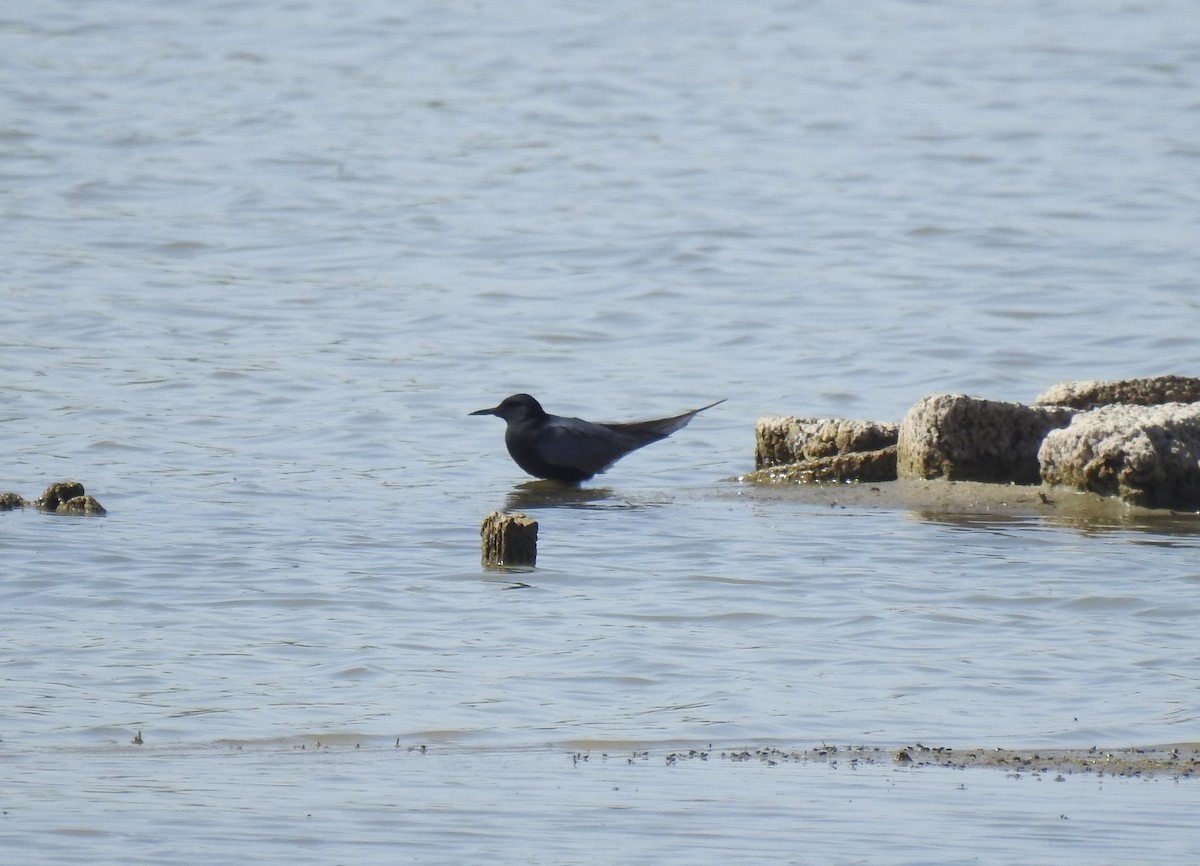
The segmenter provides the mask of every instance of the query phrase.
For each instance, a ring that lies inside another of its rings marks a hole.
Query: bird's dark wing
[[[637,449],[665,438],[685,426],[696,415],[724,400],[669,418],[619,423],[593,423],[581,419],[553,416],[539,429],[537,451],[544,461],[558,467],[568,467],[586,473],[587,477],[604,471],[620,458]]]
[[[607,425],[596,424],[576,418],[554,417],[539,430],[537,444],[538,453],[544,461],[555,466],[573,469],[590,476],[604,471],[620,458],[633,450],[663,437],[659,434],[649,437],[629,431],[615,430]]]

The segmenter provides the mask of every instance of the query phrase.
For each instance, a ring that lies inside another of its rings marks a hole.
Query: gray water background
[[[1187,862],[1200,853],[1195,782],[1048,777],[721,758],[737,749],[835,744],[1100,748],[1198,741],[1198,538],[1191,518],[1094,523],[819,506],[760,494],[726,479],[752,468],[754,419],[773,412],[898,420],[921,395],[955,391],[1026,402],[1057,380],[1200,372],[1200,8],[1191,2],[555,3],[50,3],[0,14],[0,371],[4,385],[2,487],[33,497],[50,481],[78,477],[110,511],[103,519],[0,514],[0,844],[21,862],[1020,863]],[[467,414],[523,389],[555,411],[610,421],[675,413],[725,396],[729,401],[569,496],[530,486],[503,452],[500,422]],[[502,507],[523,509],[541,522],[540,568],[517,576],[478,567],[478,522]],[[712,750],[710,759],[668,762],[675,749]]]

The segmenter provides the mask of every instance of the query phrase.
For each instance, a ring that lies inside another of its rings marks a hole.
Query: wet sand
[[[265,740],[222,740],[214,745],[238,752],[355,751],[392,751],[431,756],[470,753],[533,753],[566,750],[574,764],[597,762],[662,763],[671,766],[691,762],[761,763],[769,766],[805,763],[825,763],[835,767],[876,766],[892,765],[911,768],[997,769],[1014,776],[1090,774],[1098,776],[1200,778],[1200,743],[1180,743],[1112,748],[1039,748],[929,746],[918,742],[898,747],[865,744],[841,746],[822,743],[806,748],[789,748],[766,744],[737,746],[707,744],[586,740],[512,749],[479,749],[433,738],[422,741],[351,734],[306,735]],[[164,755],[178,750],[178,744],[167,744],[158,749]],[[142,746],[140,730],[131,743]],[[130,748],[117,745],[122,752]]]
[[[839,508],[880,508],[905,510],[942,521],[958,517],[967,520],[988,516],[1013,519],[1040,518],[1055,524],[1080,528],[1097,527],[1145,528],[1169,532],[1200,530],[1200,513],[1147,508],[1130,505],[1118,499],[1063,488],[936,480],[908,480],[874,483],[784,483],[764,481],[761,472],[729,478],[737,495],[768,501],[795,502]]]
[[[841,747],[824,745],[803,750],[783,750],[773,747],[737,749],[689,749],[666,752],[664,758],[668,764],[697,760],[755,761],[772,765],[797,762],[825,762],[831,765],[878,765],[890,763],[911,768],[933,767],[953,769],[983,768],[1004,770],[1013,775],[1048,775],[1092,774],[1125,777],[1152,777],[1191,778],[1200,773],[1200,745],[1193,743],[1142,747],[1070,749],[1039,748],[1035,749],[930,747],[918,743],[893,750],[870,746]]]

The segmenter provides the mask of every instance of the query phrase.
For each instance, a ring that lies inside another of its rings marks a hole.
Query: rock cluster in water
[[[1028,405],[961,395],[928,395],[912,407],[900,424],[832,419],[765,417],[756,426],[756,472],[742,477],[753,482],[878,482],[901,479],[938,479],[1029,485],[1045,484],[1118,497],[1129,504],[1159,508],[1200,508],[1200,378],[1167,376],[1111,382],[1069,382],[1055,386]]]
[[[19,509],[29,507],[50,513],[102,515],[107,511],[91,496],[86,494],[84,486],[75,480],[51,484],[35,502],[26,500],[18,494],[10,492],[0,493],[0,511]]]

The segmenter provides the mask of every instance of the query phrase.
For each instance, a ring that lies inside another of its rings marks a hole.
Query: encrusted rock
[[[891,423],[829,418],[764,417],[757,421],[755,461],[757,470],[853,453],[876,451],[897,444],[898,426]]]
[[[1069,423],[1073,410],[1058,406],[1035,407],[962,395],[937,395],[922,398],[907,414],[899,427],[897,473],[900,479],[940,478],[1001,483],[1036,484],[1040,481],[1038,450],[1047,433]]]
[[[1177,507],[1192,508],[1200,506],[1200,403],[1170,403],[1156,406],[1113,405],[1078,414],[1065,429],[1056,430],[1047,435],[1039,453],[1042,480],[1051,484],[1065,485],[1106,495],[1115,495],[1132,504],[1154,507]]]
[[[84,487],[80,482],[74,481],[53,483],[45,490],[40,499],[33,503],[37,508],[43,511],[62,514],[92,514],[101,515],[107,512],[93,497],[86,495]]]
[[[84,486],[79,482],[73,481],[53,483],[46,489],[36,504],[41,510],[52,512],[57,511],[59,505],[71,499],[85,494]]]
[[[54,511],[59,514],[85,514],[104,515],[106,511],[97,500],[88,495],[78,495],[58,504]]]
[[[1004,484],[1052,484],[1069,486],[1149,507],[1200,508],[1200,377],[1163,376],[1143,379],[1061,383],[1042,394],[1034,406],[959,395],[934,395],[920,400],[898,425],[853,420],[788,417],[763,417],[756,425],[755,472],[740,477],[743,481],[774,483],[943,479]]]
[[[5,511],[24,508],[27,504],[25,500],[19,494],[11,492],[0,493],[0,511]]]
[[[1035,399],[1036,404],[1047,406],[1067,406],[1079,409],[1087,409],[1111,404],[1156,405],[1175,402],[1184,403],[1200,401],[1200,378],[1176,376],[1155,377],[1114,381],[1084,381],[1059,383]]]
[[[835,455],[762,468],[741,477],[741,481],[761,483],[881,482],[896,480],[896,446],[892,445],[883,449]]]

